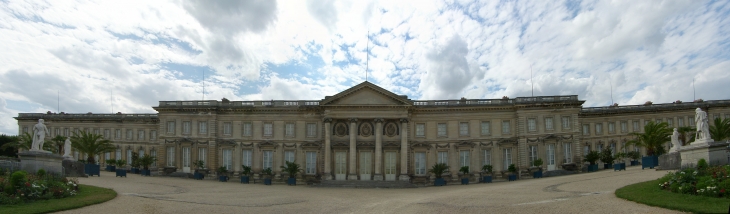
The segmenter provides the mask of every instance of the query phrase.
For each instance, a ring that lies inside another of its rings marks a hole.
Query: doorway
[[[335,152],[335,180],[346,180],[347,167],[346,156],[346,152]]]
[[[371,173],[372,175],[371,164],[372,156],[371,152],[360,152],[360,180],[371,180]]]
[[[396,152],[385,152],[385,180],[388,181],[395,181],[396,179]]]

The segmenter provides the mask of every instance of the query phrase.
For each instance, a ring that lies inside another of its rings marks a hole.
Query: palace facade
[[[302,177],[332,180],[407,180],[416,177],[429,177],[428,168],[437,163],[445,163],[451,166],[452,178],[457,178],[458,167],[468,166],[476,175],[483,165],[493,165],[495,172],[506,171],[510,164],[526,170],[536,158],[543,159],[543,170],[556,170],[572,164],[582,165],[583,156],[587,151],[609,149],[616,151],[644,150],[625,144],[632,138],[629,133],[642,131],[644,125],[650,121],[666,122],[672,127],[694,126],[694,110],[699,107],[708,112],[709,119],[730,117],[730,100],[584,108],[577,95],[524,97],[495,99],[428,100],[412,100],[405,96],[395,94],[369,82],[364,82],[338,94],[315,100],[233,101],[226,100],[162,101],[154,108],[158,114],[112,114],[20,113],[17,118],[20,133],[28,132],[39,119],[44,119],[49,130],[48,137],[59,135],[70,136],[75,132],[87,131],[102,135],[117,145],[117,150],[102,155],[99,159],[123,159],[131,162],[132,151],[158,157],[153,169],[173,168],[178,171],[191,172],[195,161],[203,160],[208,168],[213,169],[224,166],[238,176],[243,165],[251,166],[257,177],[264,168],[271,168],[278,177],[282,175],[280,167],[287,161],[298,163],[304,169]],[[83,154],[73,153],[77,159],[83,159]]]

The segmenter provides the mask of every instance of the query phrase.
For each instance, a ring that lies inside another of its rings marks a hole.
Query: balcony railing
[[[320,100],[281,100],[259,101],[230,101],[226,102],[215,100],[209,100],[207,101],[160,101],[158,107],[287,107],[310,106],[319,106]]]
[[[47,113],[19,113],[17,118],[26,118],[49,119],[61,118],[66,119],[157,119],[159,115],[155,114],[105,114],[83,113]]]
[[[568,95],[564,96],[549,96],[527,97],[519,97],[512,99],[475,99],[453,100],[416,100],[412,102],[416,106],[428,106],[432,107],[445,106],[470,105],[508,105],[519,104],[542,103],[553,103],[560,102],[579,101],[577,95]]]
[[[588,107],[582,109],[580,113],[608,113],[612,112],[633,111],[644,111],[663,110],[667,110],[681,108],[693,108],[709,106],[716,105],[730,105],[730,100],[708,100],[710,101],[696,102],[672,103],[668,103],[645,105],[636,105],[614,106]]]

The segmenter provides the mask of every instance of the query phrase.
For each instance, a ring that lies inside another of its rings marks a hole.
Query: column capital
[[[408,123],[409,122],[407,118],[401,118],[400,121],[402,123]]]
[[[354,123],[358,121],[358,119],[356,118],[351,118],[350,117],[349,122]]]
[[[327,123],[331,123],[332,122],[332,118],[325,118],[324,117],[323,122]]]
[[[377,123],[381,123],[385,120],[382,118],[377,118],[373,120],[375,121],[373,122]]]

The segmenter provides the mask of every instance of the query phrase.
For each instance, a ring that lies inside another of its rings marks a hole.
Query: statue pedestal
[[[62,162],[62,156],[48,152],[44,151],[27,151],[18,153],[19,158],[20,156],[21,169],[29,173],[36,173],[40,169],[44,169],[48,173],[52,173],[62,175],[63,171]]]
[[[715,142],[711,139],[704,139],[706,140],[692,142],[690,145],[681,147],[679,151],[681,155],[681,160],[682,166],[696,166],[699,159],[705,159],[709,165],[723,165],[728,164],[727,142]]]
[[[658,168],[662,170],[673,170],[680,169],[682,165],[682,161],[681,154],[678,152],[674,152],[672,153],[664,154],[659,156],[658,159],[658,164],[659,164]]]

